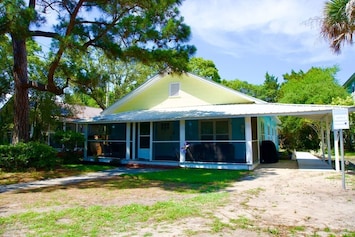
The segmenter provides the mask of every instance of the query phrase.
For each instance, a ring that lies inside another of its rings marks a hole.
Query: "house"
[[[259,162],[259,148],[261,140],[271,140],[278,147],[278,139],[277,128],[279,121],[276,116],[261,116],[245,115],[252,104],[267,104],[265,102],[231,89],[207,79],[186,73],[181,75],[173,74],[160,74],[148,80],[138,88],[103,111],[100,116],[80,121],[87,125],[85,160],[111,161],[118,158],[124,163],[132,163],[197,167],[243,169],[253,169]]]
[[[215,82],[189,73],[177,74],[158,74],[106,109],[98,116],[78,121],[84,128],[86,140],[84,151],[84,160],[89,161],[112,162],[119,162],[123,164],[166,165],[184,167],[226,169],[242,169],[251,170],[261,163],[261,144],[265,141],[272,142],[278,150],[278,117],[287,115],[303,117],[322,122],[322,149],[326,138],[328,150],[328,159],[330,155],[330,133],[332,118],[332,111],[337,108],[346,108],[350,112],[354,111],[354,107],[323,105],[304,105],[268,103],[223,86]]]

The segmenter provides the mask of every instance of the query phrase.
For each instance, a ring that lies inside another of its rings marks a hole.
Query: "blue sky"
[[[320,36],[320,23],[325,2],[324,0],[260,0],[256,1],[236,0],[184,0],[179,12],[185,18],[185,23],[191,27],[192,35],[190,43],[198,47],[195,56],[214,61],[221,78],[229,80],[239,79],[254,84],[263,84],[266,72],[277,77],[280,83],[283,79],[283,74],[301,70],[305,72],[312,67],[330,67],[337,65],[340,70],[336,76],[339,83],[344,83],[355,71],[355,47],[347,44],[342,48],[341,54],[334,54],[330,48],[328,42]]]

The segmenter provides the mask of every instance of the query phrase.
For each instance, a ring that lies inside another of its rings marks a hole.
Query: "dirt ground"
[[[299,170],[296,161],[288,161],[275,164],[265,165],[260,165],[253,174],[235,183],[224,191],[229,192],[229,203],[212,211],[215,219],[199,217],[180,220],[176,223],[162,223],[152,226],[146,225],[131,233],[116,234],[112,236],[148,236],[171,236],[304,236],[342,236],[350,230],[354,237],[355,229],[355,187],[342,188],[340,173],[329,171],[315,171]],[[10,192],[0,194],[0,216],[5,216],[26,211],[47,211],[53,209],[67,208],[71,206],[108,205],[124,205],[132,203],[152,204],[158,201],[186,198],[190,195],[162,189],[155,185],[145,188],[140,188],[119,190],[109,189],[94,181],[83,184],[87,188],[78,188],[74,186],[70,186],[63,188],[49,188],[36,192]],[[230,226],[232,222],[245,217],[251,225],[235,228],[228,227],[216,232],[211,231],[212,222],[217,220]],[[42,208],[44,203],[47,203],[46,208]],[[11,232],[6,234],[11,237]],[[52,206],[47,204],[53,202]],[[296,233],[291,231],[297,229]]]

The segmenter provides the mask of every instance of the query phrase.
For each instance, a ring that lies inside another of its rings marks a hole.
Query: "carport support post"
[[[340,171],[339,162],[339,130],[334,130],[334,144],[335,160],[335,169],[336,171]]]
[[[324,131],[323,122],[321,122],[321,144],[322,156],[322,160],[325,161],[325,153],[324,144],[325,146],[324,137]]]
[[[341,158],[341,163],[342,179],[342,185],[343,189],[346,189],[345,182],[345,169],[344,156],[344,152],[343,135],[343,131],[344,130],[340,129],[340,142]]]
[[[327,142],[328,158],[328,162],[330,166],[332,165],[331,160],[331,150],[330,135],[330,130],[328,116],[326,119],[326,130]]]

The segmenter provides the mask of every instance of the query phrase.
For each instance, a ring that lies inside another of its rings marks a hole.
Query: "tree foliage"
[[[1,61],[0,66],[0,102],[4,102],[5,99],[8,94],[12,92],[11,84],[12,74],[12,68],[13,62],[12,64],[11,49],[11,43],[9,38],[5,35],[0,35],[0,57]]]
[[[191,58],[188,64],[188,71],[197,75],[214,81],[219,83],[221,82],[221,78],[215,65],[213,61],[211,60],[207,60],[200,57],[195,57]]]
[[[266,73],[265,75],[265,79],[262,85],[257,85],[251,84],[246,81],[237,80],[222,80],[222,84],[233,89],[243,93],[268,102],[272,102],[273,103],[277,101],[278,97],[279,88],[280,86],[278,82],[278,78],[273,75]]]
[[[285,74],[284,77],[285,82],[281,85],[279,93],[279,98],[278,102],[294,104],[330,104],[334,98],[346,98],[347,94],[346,90],[337,83],[335,76],[338,69],[337,67],[327,68],[316,68],[314,67],[306,72],[301,71],[297,72],[293,71],[289,74]],[[281,118],[282,124],[282,129],[280,135],[282,144],[286,147],[292,149],[296,148],[301,149],[318,149],[321,135],[320,134],[320,124],[317,122],[299,118],[288,116]]]
[[[334,66],[330,68],[321,68],[313,67],[305,73],[301,70],[298,72],[293,71],[289,74],[283,75],[285,82],[281,85],[279,93],[279,97],[278,102],[283,103],[306,104],[330,104],[333,98],[339,97],[344,98],[347,96],[347,92],[343,87],[339,85],[335,78],[338,68]]]
[[[242,81],[237,79],[235,80],[222,80],[222,84],[228,87],[238,91],[245,94],[252,96],[257,98],[261,89],[261,86],[248,83],[247,81]]]
[[[182,4],[180,0],[155,1],[147,0],[131,0],[127,1],[117,0],[37,0],[29,0],[27,7],[24,0],[3,0],[0,4],[0,35],[9,35],[12,42],[13,62],[13,76],[15,95],[14,101],[15,107],[13,142],[27,141],[29,136],[28,129],[29,112],[28,95],[28,88],[50,92],[57,95],[61,95],[69,84],[76,81],[75,63],[77,58],[89,54],[92,48],[98,48],[110,58],[126,62],[137,61],[147,64],[158,64],[162,70],[168,68],[175,71],[185,71],[189,57],[195,52],[195,47],[186,44],[190,36],[190,28],[183,22],[183,18],[179,15],[178,6]],[[45,37],[53,40],[51,53],[41,71],[45,74],[46,81],[37,81],[29,76],[27,52],[27,42],[34,37]],[[47,24],[55,20],[53,25]]]
[[[100,50],[92,49],[90,55],[85,55],[81,57],[77,57],[73,69],[76,73],[71,87],[72,93],[65,95],[65,102],[80,104],[96,107],[98,106],[103,109],[122,97],[140,85],[149,77],[159,72],[159,67],[157,64],[145,65],[139,62],[124,62],[120,60],[111,60]]]

